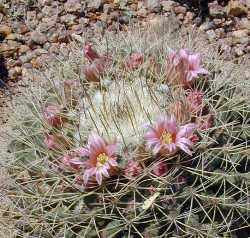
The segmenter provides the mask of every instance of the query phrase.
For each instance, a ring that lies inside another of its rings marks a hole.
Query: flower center
[[[171,133],[170,133],[166,131],[164,131],[161,136],[161,141],[165,144],[170,144],[174,141],[173,140]]]
[[[99,155],[98,154],[96,166],[98,167],[103,166],[103,164],[110,158],[104,153],[103,153]]]

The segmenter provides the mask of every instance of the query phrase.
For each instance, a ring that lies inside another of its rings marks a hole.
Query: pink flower
[[[106,69],[109,67],[112,60],[111,56],[107,54],[101,55],[100,55],[93,49],[91,44],[89,43],[87,43],[84,47],[83,52],[84,50],[84,56],[89,60],[90,64],[84,66],[83,71],[85,77],[88,81],[92,81],[97,82],[99,81],[100,76],[102,76]]]
[[[107,178],[111,176],[113,172],[114,174],[115,169],[118,165],[116,159],[114,155],[116,147],[116,145],[114,144],[107,144],[100,136],[93,134],[89,137],[87,148],[82,148],[78,151],[81,155],[82,156],[86,156],[90,158],[84,162],[84,166],[85,168],[83,176],[84,183],[87,184],[89,180],[91,177],[95,177],[96,180],[99,185],[101,185],[103,180],[103,177]]]
[[[172,115],[171,117],[167,116],[162,116],[155,124],[153,127],[149,126],[149,131],[145,134],[146,146],[152,149],[154,154],[161,152],[166,153],[172,153],[176,152],[178,148],[190,155],[192,155],[190,148],[194,143],[189,139],[192,135],[195,128],[195,124],[191,123],[178,127],[175,119]]]
[[[84,51],[84,56],[91,62],[95,60],[96,59],[100,58],[99,53],[98,55],[97,51],[92,48],[92,44],[88,43],[84,46],[83,53]]]
[[[174,67],[176,71],[180,74],[180,80],[183,85],[188,86],[190,85],[194,78],[197,78],[199,74],[208,74],[207,70],[201,67],[201,59],[200,54],[195,54],[190,51],[187,49],[181,49],[178,51],[171,51],[169,55],[168,56],[168,61],[170,64],[170,66]]]
[[[144,55],[142,53],[136,52],[138,53],[134,53],[129,56],[127,60],[126,65],[129,69],[136,69],[141,65],[143,64],[144,60]]]
[[[47,134],[45,137],[44,142],[49,149],[56,149],[58,146],[56,142],[56,138],[55,136],[51,134]]]
[[[60,115],[60,111],[58,107],[53,105],[49,105],[51,106],[46,107],[44,111],[44,116],[48,123],[50,125],[54,127],[62,126],[63,122],[62,117]]]
[[[96,59],[89,65],[84,66],[83,72],[84,72],[85,77],[88,81],[92,81],[97,82],[99,81],[100,76],[102,76],[107,68],[109,67],[111,62],[111,58],[107,56],[103,56],[101,57]]]
[[[194,135],[191,135],[189,139],[194,143],[198,143],[196,142],[200,141],[200,139],[196,134],[192,134]]]
[[[166,173],[168,170],[167,164],[165,162],[161,161],[160,161],[158,162],[157,162],[153,165],[152,169],[152,173],[157,176],[158,176],[158,177],[163,175],[166,174]]]
[[[99,76],[100,76],[99,72],[94,64],[90,64],[92,65],[86,65],[83,70],[85,77],[87,81],[96,82],[100,81],[99,80]]]
[[[139,162],[133,160],[129,160],[126,165],[124,169],[124,175],[129,178],[132,178],[137,176],[142,173],[142,167]]]

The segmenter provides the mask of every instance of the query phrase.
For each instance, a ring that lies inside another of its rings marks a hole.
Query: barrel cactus
[[[233,62],[225,61],[213,47],[201,42],[199,34],[182,31],[173,31],[173,24],[163,22],[143,30],[134,30],[116,35],[107,35],[100,41],[73,43],[62,51],[60,55],[51,59],[45,72],[35,72],[36,76],[42,78],[42,85],[34,91],[30,91],[23,103],[30,112],[15,125],[18,135],[9,146],[14,158],[9,164],[8,170],[15,182],[10,189],[10,196],[15,207],[14,217],[21,237],[93,237],[228,237],[234,237],[248,231],[250,206],[249,193],[250,170],[249,153],[250,125],[249,84],[244,63],[237,65]]]

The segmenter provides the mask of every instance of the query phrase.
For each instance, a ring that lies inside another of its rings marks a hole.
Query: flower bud
[[[161,161],[158,162],[157,162],[153,165],[152,169],[152,173],[157,176],[159,177],[165,175],[168,170],[167,164],[165,162]]]
[[[96,50],[93,49],[91,44],[89,43],[87,43],[84,47],[83,51],[84,53],[84,57],[86,58],[91,62],[95,60],[96,59],[100,58],[100,57]]]
[[[52,127],[57,127],[62,126],[63,122],[62,117],[60,115],[60,111],[58,107],[53,105],[49,105],[51,106],[46,107],[44,111],[44,116],[49,125],[54,126]]]
[[[143,170],[139,162],[133,160],[129,160],[124,169],[124,174],[126,177],[131,178],[138,176],[140,173],[141,175],[142,170]]]
[[[130,55],[127,60],[126,64],[127,68],[132,70],[136,69],[141,65],[143,64],[144,60],[144,55],[141,53],[134,53]]]

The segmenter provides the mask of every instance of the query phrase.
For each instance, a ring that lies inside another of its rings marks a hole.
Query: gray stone
[[[207,33],[208,38],[210,42],[213,42],[216,38],[216,34],[214,30],[209,30],[205,33]]]
[[[83,18],[79,18],[78,22],[80,23],[78,24],[84,25],[84,26],[89,24],[89,19],[87,18],[81,17]]]
[[[71,26],[77,23],[75,22],[76,18],[78,17],[72,14],[67,14],[62,16],[61,15],[60,21],[61,19],[61,22],[66,24],[67,26]]]
[[[147,15],[147,10],[144,8],[142,8],[137,11],[137,15],[141,17],[146,17]]]
[[[5,25],[0,25],[0,35],[4,36],[5,37],[11,33],[12,31],[12,30],[9,26]]]
[[[100,9],[103,4],[103,0],[88,0],[87,2],[87,6],[90,11],[95,11]]]
[[[30,62],[33,57],[34,57],[34,53],[32,52],[27,52],[26,54],[19,57],[19,58],[23,65],[24,64]]]
[[[225,9],[216,2],[215,2],[211,4],[210,7],[210,16],[217,18],[223,18],[226,14]]]
[[[56,22],[57,21],[53,21],[50,17],[50,21],[46,22],[40,22],[38,26],[37,25],[37,30],[39,30],[39,32],[44,33],[45,33],[54,26],[55,26]]]
[[[128,4],[128,0],[114,0],[114,3],[119,6],[120,9],[126,9],[126,7]]]
[[[239,57],[243,55],[244,55],[244,47],[235,47],[234,50],[235,55]]]
[[[199,26],[200,30],[206,31],[211,30],[216,28],[215,23],[213,22],[204,22],[200,27]]]
[[[5,16],[7,14],[7,10],[3,3],[0,2],[0,13],[3,13]]]
[[[188,10],[184,7],[182,6],[178,6],[174,8],[175,13],[178,14],[185,14],[187,11]]]
[[[246,5],[249,10],[250,8],[250,0],[246,0]]]
[[[48,51],[50,47],[50,43],[48,42],[44,44],[43,48]]]
[[[23,66],[23,68],[30,69],[32,68],[32,64],[30,63],[24,63]]]
[[[31,49],[26,45],[21,45],[19,48],[19,54],[23,54],[29,51]]]
[[[241,18],[241,19],[238,23],[239,28],[242,29],[247,29],[250,33],[250,19],[249,19],[245,17],[246,18]]]
[[[111,4],[104,4],[103,9],[104,13],[110,14],[108,13],[112,14],[114,8],[114,4],[110,3]]]
[[[33,51],[33,55],[34,54],[37,56],[39,56],[43,54],[47,54],[49,52],[47,50],[40,48],[36,49]]]
[[[18,76],[22,74],[22,68],[18,66],[15,67],[11,68],[10,68],[8,72],[9,72],[9,76],[12,80],[17,78]]]
[[[39,32],[35,31],[31,33],[30,38],[31,36],[31,41],[36,44],[41,45],[45,44],[47,42],[47,38],[46,35],[43,34]]]
[[[174,8],[172,7],[176,6],[176,2],[170,0],[168,1],[163,1],[161,4],[163,8],[163,11],[169,12]]]
[[[30,28],[31,28],[35,29],[38,23],[38,21],[36,11],[28,11],[26,15],[26,25]]]
[[[219,28],[215,29],[215,32],[218,38],[225,38],[226,36],[226,34],[224,28]]]
[[[160,0],[147,0],[146,5],[148,10],[152,12],[156,12],[157,13],[161,11],[162,7]]]
[[[131,18],[128,16],[124,15],[120,17],[119,18],[119,23],[124,24],[128,24],[129,23]]]
[[[250,39],[248,35],[248,30],[239,30],[232,32],[233,42],[235,44],[239,44],[237,43],[244,44],[249,43],[250,41]]]
[[[42,12],[41,10],[43,16],[46,17],[55,17],[59,15],[61,13],[60,8],[50,6],[46,6],[42,8]]]
[[[66,12],[71,13],[80,13],[81,11],[82,6],[80,2],[80,0],[69,0],[64,4],[64,8]]]

